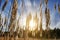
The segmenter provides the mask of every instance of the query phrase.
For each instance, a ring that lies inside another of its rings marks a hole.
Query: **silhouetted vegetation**
[[[49,34],[46,33],[46,30],[43,30],[42,37],[44,38],[48,38],[48,34],[49,36],[49,38],[56,38],[56,39],[60,38],[60,29],[56,29],[56,28],[53,30],[49,30],[48,32]],[[34,32],[37,34],[35,34],[35,38],[40,38],[40,31],[36,32],[38,33]],[[32,34],[32,32],[29,32],[29,37],[33,37]]]

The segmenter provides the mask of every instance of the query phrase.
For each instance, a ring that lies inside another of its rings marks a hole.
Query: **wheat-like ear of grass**
[[[0,15],[0,28],[1,26],[1,13]]]
[[[5,2],[2,7],[2,10],[3,12],[5,8],[8,2],[9,1],[5,1]]]
[[[46,5],[47,5],[48,1],[49,0],[45,0]]]
[[[0,4],[1,2],[1,0],[0,0]]]
[[[13,29],[15,25],[14,22],[16,20],[17,8],[17,0],[14,0],[12,7],[12,10],[11,15],[12,13],[10,21],[10,26],[9,30]]]
[[[58,3],[58,11],[60,14],[60,5]]]
[[[54,4],[54,10],[56,10],[56,4]]]
[[[46,8],[45,11],[46,23],[46,27],[48,27],[50,20],[50,10]]]

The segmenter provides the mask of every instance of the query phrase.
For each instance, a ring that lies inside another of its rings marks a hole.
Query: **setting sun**
[[[33,19],[31,19],[31,21],[29,23],[29,30],[34,31],[32,30],[36,30],[35,29],[36,24]]]

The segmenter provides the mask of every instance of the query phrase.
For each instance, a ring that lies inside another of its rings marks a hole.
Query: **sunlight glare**
[[[33,19],[32,18],[29,24],[29,27],[31,31],[35,30],[35,23]]]

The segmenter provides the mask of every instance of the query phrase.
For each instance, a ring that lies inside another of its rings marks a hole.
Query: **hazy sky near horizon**
[[[54,29],[54,28],[60,28],[60,13],[58,12],[58,2],[60,4],[60,0],[48,0],[48,7],[50,9],[50,23],[51,23],[50,26],[51,29]],[[26,18],[26,15],[28,15],[29,12],[31,12],[34,15],[37,12],[37,15],[39,15],[40,12],[40,0],[24,0],[24,3],[23,4],[24,4],[24,9],[23,10],[25,11],[23,13],[25,14],[22,16],[23,21],[20,22],[23,22],[21,25],[24,23],[24,20],[26,20],[24,18]],[[13,0],[8,0],[8,4],[6,6],[5,10],[4,11],[2,11],[2,18],[4,19],[5,18],[5,15],[9,20],[10,16],[12,15],[9,13],[10,8],[13,2]],[[17,20],[21,13],[22,13],[22,6],[21,5],[22,5],[22,0],[18,0]],[[45,11],[45,3],[44,0],[41,0],[42,1],[43,27],[45,29],[45,22],[44,21],[45,21],[45,16],[44,17],[45,13],[44,12]],[[0,13],[1,13],[1,9],[3,4],[4,4],[5,0],[2,0],[2,2],[0,7]],[[56,10],[54,10],[54,5],[56,3]],[[8,21],[8,24],[9,24],[9,21]],[[23,16],[25,16],[23,17]],[[39,17],[39,16],[38,16]]]

